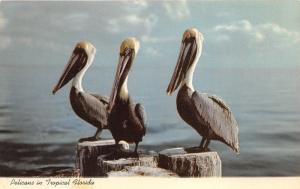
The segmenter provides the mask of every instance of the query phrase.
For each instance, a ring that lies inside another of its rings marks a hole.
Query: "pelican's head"
[[[109,112],[113,107],[117,96],[122,95],[126,96],[127,94],[127,82],[128,74],[136,56],[138,52],[140,47],[139,42],[136,38],[131,37],[126,39],[121,43],[119,55],[119,61],[117,69],[113,86],[109,104],[108,108]]]
[[[179,56],[177,62],[177,64],[173,73],[172,78],[168,86],[167,90],[167,94],[170,95],[173,93],[184,80],[190,80],[197,62],[201,54],[202,48],[203,39],[203,35],[195,28],[190,28],[185,31],[183,35],[182,40]]]
[[[84,67],[88,67],[92,62],[96,52],[96,48],[89,42],[83,41],[78,43],[77,43],[65,68],[58,82],[54,88],[53,89],[52,93],[54,94],[61,88],[65,85],[72,79],[81,71],[82,71]]]

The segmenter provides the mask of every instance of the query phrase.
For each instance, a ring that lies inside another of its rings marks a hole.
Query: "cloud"
[[[147,47],[145,53],[149,56],[156,56],[160,55],[160,52],[156,49],[152,47]]]
[[[133,15],[129,15],[125,17],[124,16],[124,20],[130,24],[135,25],[140,24],[144,22],[144,19],[138,16],[139,15],[131,14]]]
[[[120,21],[117,19],[109,19],[107,22],[106,30],[111,33],[119,33],[121,30],[119,24]]]
[[[146,15],[147,16],[143,16],[136,14],[131,14],[129,15],[117,18],[114,18],[108,19],[107,23],[106,30],[112,33],[119,33],[122,31],[130,31],[135,29],[139,30],[143,30],[143,31],[146,35],[150,34],[153,28],[156,24],[158,19],[156,15],[152,14]]]
[[[144,0],[128,0],[121,3],[123,3],[122,8],[117,14],[113,15],[105,20],[106,23],[105,30],[110,33],[114,34],[118,33],[135,31],[137,33],[143,33],[147,35],[151,33],[153,28],[156,24],[158,20],[158,17],[154,14],[148,11],[149,7],[148,2]]]
[[[240,31],[251,31],[252,29],[252,24],[247,20],[243,20],[235,22],[234,22],[230,24],[224,24],[215,26],[214,29],[216,31],[227,31],[231,32]]]
[[[51,19],[51,24],[56,27],[62,28],[66,28],[67,27],[73,31],[84,31],[87,24],[89,20],[90,16],[88,13],[72,13],[67,15],[59,16],[57,15]],[[62,18],[57,18],[60,17]]]
[[[221,36],[217,37],[217,40],[223,41],[225,40],[227,41],[231,39],[230,34],[238,34],[238,33],[246,35],[257,42],[262,42],[268,39],[271,39],[271,37],[275,38],[275,40],[282,39],[287,40],[294,43],[299,43],[300,41],[300,33],[295,31],[290,31],[287,29],[275,23],[269,23],[259,24],[253,25],[250,21],[246,20],[241,20],[239,21],[234,22],[227,24],[222,24],[218,25],[213,28],[214,31],[220,33]]]
[[[130,12],[132,11],[135,12],[140,12],[148,8],[148,4],[146,0],[128,0],[124,2],[125,4],[125,9]]]
[[[0,31],[4,29],[7,23],[7,21],[1,12],[0,13]]]
[[[179,0],[174,2],[172,1],[168,1],[164,2],[164,7],[168,16],[172,19],[181,19],[186,18],[190,16],[190,10],[189,8],[186,0]]]
[[[30,37],[24,36],[19,36],[11,40],[16,44],[20,44],[21,46],[25,46],[30,48],[39,49],[45,49],[50,50],[55,52],[65,50],[69,50],[68,46],[52,41],[41,38],[35,38],[35,39]]]
[[[144,35],[141,37],[141,41],[145,42],[146,43],[159,43],[170,42],[176,40],[176,38],[174,37],[168,36],[170,37],[155,37],[148,35]]]
[[[268,23],[259,26],[259,29],[261,29],[265,31],[270,31],[274,33],[274,34],[278,34],[278,35],[283,37],[287,37],[291,39],[296,43],[299,43],[300,41],[300,33],[295,31],[289,31],[289,30],[278,25],[274,23]]]
[[[218,39],[222,41],[223,40],[230,40],[230,37],[224,33],[237,33],[238,32],[243,33],[250,36],[255,39],[255,40],[260,41],[264,39],[264,35],[260,33],[259,32],[248,20],[241,20],[228,24],[224,24],[218,25],[214,27],[214,31],[223,33]]]

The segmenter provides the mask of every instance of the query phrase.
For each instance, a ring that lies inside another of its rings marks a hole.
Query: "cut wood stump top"
[[[220,158],[217,152],[207,152],[189,153],[183,148],[175,148],[171,149],[167,149],[159,152],[159,156],[158,167],[160,167],[172,171],[176,173],[180,176],[187,177],[207,177],[212,176],[219,177],[222,175],[221,162]]]
[[[157,167],[157,156],[147,155],[142,154],[139,158],[127,158],[125,159],[123,158],[115,160],[108,160],[100,156],[98,158],[98,166],[102,173],[103,174],[105,174],[111,171],[120,171],[129,166],[138,166],[153,167]]]
[[[111,139],[109,140],[105,140],[91,141],[87,141],[81,142],[77,144],[79,148],[82,147],[98,147],[111,146],[115,145],[115,140]],[[125,149],[129,149],[129,145],[128,143],[124,141],[120,141],[119,144]]]
[[[124,167],[126,168],[120,171],[112,171],[107,173],[107,176],[110,177],[124,177],[136,176],[140,176],[159,177],[177,177],[179,176],[175,173],[171,172],[171,171],[156,167],[138,166],[134,166],[130,167]]]

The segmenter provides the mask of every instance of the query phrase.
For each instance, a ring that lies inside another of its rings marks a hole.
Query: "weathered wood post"
[[[77,144],[76,159],[76,167],[80,172],[80,176],[101,176],[99,168],[97,166],[97,160],[98,156],[105,154],[111,153],[115,148],[115,141],[113,140],[102,140],[98,141],[88,142],[88,141],[80,143]],[[129,147],[128,143],[122,141],[119,143],[120,147],[120,148],[128,150],[130,148]]]
[[[174,172],[178,174],[179,176],[184,177],[221,177],[222,175],[221,161],[219,156],[217,152],[209,152],[193,153],[189,153],[183,148],[174,148],[172,149],[167,149],[159,152],[159,156],[158,167],[160,167]]]
[[[138,158],[122,158],[114,160],[107,159],[115,149],[115,144],[114,140],[104,140],[100,141],[79,143],[77,146],[76,161],[76,168],[79,169],[80,176],[163,176],[198,177],[220,177],[222,174],[221,161],[217,152],[206,152],[196,153],[183,148],[176,148],[163,150],[157,154],[156,152],[148,153],[141,153]],[[123,150],[129,150],[129,145],[125,142],[119,144]]]
[[[120,171],[124,170],[129,167],[137,166],[150,167],[157,167],[157,155],[144,154],[140,154],[139,157],[140,158],[123,158],[115,160],[109,160],[104,157],[106,156],[99,156],[98,159],[98,165],[100,172],[101,175],[107,175],[108,172],[115,171]]]

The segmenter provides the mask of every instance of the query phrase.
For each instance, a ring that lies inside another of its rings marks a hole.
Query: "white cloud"
[[[155,25],[157,24],[158,18],[156,15],[152,14],[151,14],[145,18],[144,23],[145,21],[145,26],[147,30],[146,32],[149,34],[149,32],[150,34],[152,30]]]
[[[74,31],[84,31],[87,24],[90,17],[91,16],[87,13],[71,13],[61,17],[56,15],[50,20],[52,25],[56,27],[62,28],[66,28],[66,27],[73,30]]]
[[[147,47],[146,50],[146,54],[149,56],[156,56],[160,55],[160,52],[156,49],[152,47]]]
[[[176,38],[174,37],[155,37],[148,35],[143,35],[141,38],[142,41],[146,43],[159,43],[168,42],[176,40]]]
[[[144,19],[134,14],[130,15],[129,15],[125,17],[124,16],[124,20],[128,22],[130,24],[131,24],[135,25],[140,24],[144,22]]]
[[[5,27],[7,23],[7,21],[1,12],[0,13],[0,31],[5,28]]]
[[[283,37],[287,37],[291,39],[296,43],[300,42],[300,33],[295,31],[289,31],[289,30],[278,25],[274,23],[266,23],[268,24],[259,25],[259,29],[262,29],[266,31],[270,31]]]
[[[247,20],[241,20],[239,21],[233,22],[229,24],[223,24],[215,26],[213,30],[216,32],[220,32],[224,39],[229,40],[230,38],[229,34],[237,33],[241,33],[247,35],[252,39],[253,39],[257,42],[262,42],[272,35],[275,35],[276,38],[286,39],[295,43],[299,43],[300,41],[300,33],[295,31],[290,31],[287,29],[275,23],[271,23],[259,24],[254,25]]]
[[[230,37],[228,35],[220,34],[218,35],[214,38],[216,41],[222,42],[225,41],[229,41],[230,39]]]
[[[255,35],[256,40],[259,41],[263,41],[265,37],[261,32],[256,32]]]
[[[131,3],[135,6],[137,6],[144,7],[144,8],[148,7],[148,5],[146,1],[147,0],[134,0],[129,2]]]
[[[166,10],[167,15],[172,19],[181,19],[186,18],[190,16],[190,11],[186,0],[180,0],[176,1],[168,1],[164,2],[164,7]]]
[[[131,12],[132,11],[136,12],[140,12],[148,8],[148,4],[146,0],[128,0],[123,3],[125,3],[125,7],[127,11]]]
[[[230,24],[224,24],[215,26],[214,29],[216,31],[227,31],[232,32],[239,31],[243,31],[245,32],[250,31],[254,28],[252,28],[252,24],[247,20],[242,20],[240,21],[234,22]]]
[[[135,28],[139,30],[143,29],[145,34],[148,35],[150,34],[153,28],[156,24],[158,19],[156,15],[152,14],[146,15],[148,16],[143,16],[136,14],[131,14],[124,17],[114,18],[108,20],[106,30],[112,33],[119,33],[122,31],[130,31],[134,29],[133,27],[137,27]]]
[[[119,21],[116,19],[109,19],[107,22],[106,30],[109,32],[114,33],[119,33],[120,31],[120,27],[118,23]]]

